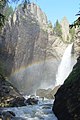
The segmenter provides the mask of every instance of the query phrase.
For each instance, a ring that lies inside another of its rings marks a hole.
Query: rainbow
[[[11,75],[13,75],[23,72],[29,68],[34,67],[38,65],[41,65],[45,63],[44,61],[37,61],[39,62],[35,62],[26,66],[22,66],[18,69],[17,69],[14,71],[12,71]]]
[[[50,62],[50,65],[52,61],[53,62],[56,60],[54,59],[46,59],[48,60],[43,61],[45,60],[41,61],[34,62],[26,66],[22,66],[18,69],[12,71],[11,76],[17,74],[18,74],[25,71],[26,70],[31,68],[32,66],[32,68],[38,66],[38,65],[42,65],[48,62]]]

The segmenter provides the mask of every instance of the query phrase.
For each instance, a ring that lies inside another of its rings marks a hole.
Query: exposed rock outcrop
[[[12,86],[10,82],[9,84],[9,81],[5,80],[5,79],[1,74],[0,76],[0,107],[12,107],[25,106],[26,105],[24,101],[25,101],[25,98],[23,97],[22,96],[17,89]]]
[[[26,104],[29,105],[34,105],[38,104],[38,99],[34,98],[29,98],[26,100]]]
[[[53,99],[53,96],[50,94],[51,90],[52,89],[39,89],[36,91],[36,95],[39,96],[39,97],[44,99],[45,98],[49,99]]]
[[[79,57],[76,64],[73,69],[73,70],[69,76],[65,81],[64,83],[59,89],[55,96],[55,102],[54,100],[53,110],[55,114],[59,120],[80,120],[80,57]]]
[[[23,5],[19,6],[15,11],[13,15],[10,17],[8,22],[6,22],[6,24],[1,35],[0,36],[0,61],[2,61],[4,65],[5,70],[4,70],[6,75],[9,75],[10,79],[15,86],[22,92],[25,92],[25,94],[30,94],[31,92],[35,92],[35,89],[41,87],[45,86],[46,87],[52,84],[54,85],[55,83],[55,74],[57,70],[59,62],[60,62],[60,57],[57,52],[56,49],[54,49],[52,44],[49,42],[51,41],[55,42],[55,37],[54,40],[51,40],[47,31],[46,30],[48,25],[47,24],[47,18],[46,16],[39,7],[32,3],[26,6],[26,8],[23,8]],[[46,82],[46,86],[45,84]]]
[[[67,42],[68,41],[69,42],[67,38],[69,37],[70,40],[69,29],[69,23],[66,17],[64,17],[61,22],[60,25],[61,23],[62,29],[62,34],[63,40]]]
[[[9,77],[13,84],[14,85],[22,92],[26,94],[29,94],[36,91],[37,88],[44,88],[44,89],[52,85],[53,83],[53,87],[55,85],[56,73],[62,56],[67,45],[62,39],[55,35],[54,34],[54,28],[49,26],[47,18],[45,14],[40,8],[40,7],[33,3],[29,3],[31,4],[27,4],[25,8],[21,5],[15,10],[12,16],[10,16],[8,23],[7,21],[1,35],[0,36],[0,61],[3,63],[4,67],[5,74]],[[65,32],[66,36],[66,38],[69,32],[69,24],[67,20],[65,18],[62,23],[62,27],[63,29],[65,25],[63,24],[66,24]]]
[[[48,88],[50,89],[39,89],[36,91],[36,95],[42,98],[52,99],[56,98],[54,96],[59,88],[60,88],[60,84],[59,86],[57,86],[53,89]]]

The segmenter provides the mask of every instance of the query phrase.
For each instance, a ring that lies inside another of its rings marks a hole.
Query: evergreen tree
[[[12,8],[10,7],[7,12],[7,17],[6,14],[4,16],[3,10],[4,12],[4,7],[7,6],[5,5],[9,3],[7,2],[17,2],[21,0],[0,0],[0,30],[3,25],[4,25],[5,17],[6,16],[7,19],[9,15],[12,11]],[[25,2],[23,3],[27,3],[30,4],[30,0],[23,0]]]
[[[54,24],[54,31],[55,35],[60,36],[58,37],[62,37],[62,31],[60,23],[59,23],[57,19],[55,26]]]
[[[6,4],[5,11],[4,9],[3,13],[6,19],[8,19],[9,16],[13,14],[13,8],[11,6],[7,5]]]
[[[3,10],[7,2],[6,0],[0,0],[0,29],[4,24],[5,16],[3,14]]]
[[[78,16],[77,20],[73,21],[75,22],[68,27],[72,28],[77,26],[80,27],[80,9],[79,12],[75,15]]]
[[[51,22],[52,21],[49,21],[48,26],[49,28],[53,28],[53,26]]]

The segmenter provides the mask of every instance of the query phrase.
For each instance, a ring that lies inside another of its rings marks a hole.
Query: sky
[[[80,0],[30,0],[30,1],[38,4],[42,10],[47,16],[48,20],[52,22],[53,26],[58,18],[59,22],[61,21],[64,16],[66,16],[70,24],[71,24],[76,20],[78,16],[75,16],[78,12],[80,9]]]
[[[48,21],[49,19],[52,23],[54,25],[57,19],[60,21],[61,21],[61,19],[65,16],[66,16],[70,24],[74,22],[77,18],[79,16],[75,16],[78,12],[80,9],[80,0],[30,0],[37,3],[43,11],[44,12],[45,12],[48,18]]]

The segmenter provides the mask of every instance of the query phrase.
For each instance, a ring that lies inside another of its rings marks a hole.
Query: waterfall
[[[76,61],[75,60],[73,55],[72,54],[72,49],[73,43],[71,44],[69,44],[65,51],[63,56],[62,59],[62,60],[58,68],[58,71],[56,77],[56,85],[62,85],[64,81],[68,76],[72,70],[73,67]]]

